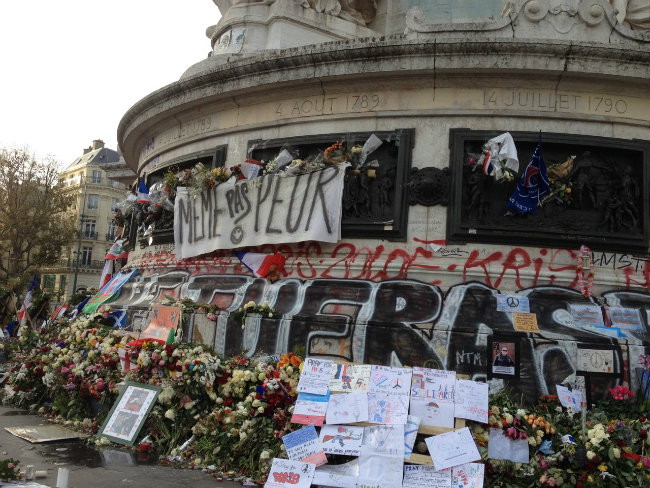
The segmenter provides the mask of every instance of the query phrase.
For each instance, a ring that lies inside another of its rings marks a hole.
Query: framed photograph
[[[517,339],[513,337],[499,337],[491,336],[488,340],[488,349],[487,353],[488,363],[488,378],[494,378],[515,379],[519,378],[519,343]]]
[[[128,381],[125,388],[116,401],[100,430],[99,435],[105,436],[114,442],[126,445],[133,445],[149,413],[155,404],[157,397],[162,388],[152,385]]]

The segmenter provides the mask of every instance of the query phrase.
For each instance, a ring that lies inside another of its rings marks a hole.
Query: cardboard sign
[[[309,425],[282,437],[283,442],[289,459],[319,465],[325,464],[327,460],[314,425]]]
[[[540,330],[537,323],[536,314],[532,313],[521,313],[517,312],[513,314],[513,319],[515,330],[522,332],[540,332]]]
[[[267,480],[263,488],[310,488],[315,472],[315,465],[298,461],[284,459],[274,458],[272,464]]]
[[[174,210],[174,245],[177,259],[184,259],[217,250],[293,242],[318,241],[336,243],[340,237],[343,183],[347,164],[339,164],[306,174],[290,177],[281,177],[277,175],[267,175],[251,181],[242,180],[234,184],[223,183],[194,197],[186,187],[178,187]]]
[[[297,389],[299,393],[311,393],[319,395],[327,395],[333,361],[307,357],[305,360],[299,381]]]
[[[149,338],[162,340],[166,341],[172,328],[176,330],[180,321],[181,315],[181,311],[180,307],[174,307],[162,305],[152,305],[151,320],[148,326],[141,334],[141,338]]]

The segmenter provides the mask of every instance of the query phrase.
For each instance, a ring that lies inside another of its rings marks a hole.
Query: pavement
[[[45,471],[47,476],[34,479],[35,483],[48,487],[56,486],[58,470],[62,467],[69,468],[69,486],[60,488],[144,488],[175,488],[182,486],[197,488],[241,488],[241,483],[233,481],[218,481],[211,475],[198,469],[175,469],[170,467],[157,465],[158,459],[115,444],[107,449],[95,449],[78,440],[41,443],[32,443],[8,432],[5,428],[26,426],[49,425],[45,419],[21,409],[0,406],[0,459],[12,458],[20,461],[22,467],[33,465],[35,471]]]

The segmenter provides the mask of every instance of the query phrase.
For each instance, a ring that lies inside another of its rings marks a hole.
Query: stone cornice
[[[410,39],[400,36],[383,39],[363,39],[266,52],[258,55],[239,59],[225,65],[212,63],[209,58],[191,68],[182,79],[153,92],[130,108],[119,124],[118,137],[125,159],[134,171],[137,165],[136,139],[149,128],[170,115],[207,103],[227,102],[237,105],[237,98],[253,92],[268,94],[274,90],[286,92],[295,87],[343,80],[391,77],[402,77],[409,73],[426,73],[444,76],[451,73],[471,72],[475,75],[497,71],[501,77],[516,75],[524,79],[543,75],[592,77],[598,79],[615,79],[634,84],[650,84],[650,52],[642,47],[619,44],[605,44],[531,39],[485,38],[485,34],[467,31],[462,37],[426,40]]]

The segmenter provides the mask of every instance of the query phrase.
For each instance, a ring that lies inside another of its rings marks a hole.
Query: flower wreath
[[[593,261],[591,258],[591,251],[586,245],[581,245],[577,260],[577,278],[580,291],[583,296],[589,298],[592,294],[593,283],[594,277],[594,270]],[[584,272],[585,262],[588,262],[589,270],[587,277],[586,284],[585,283]]]

